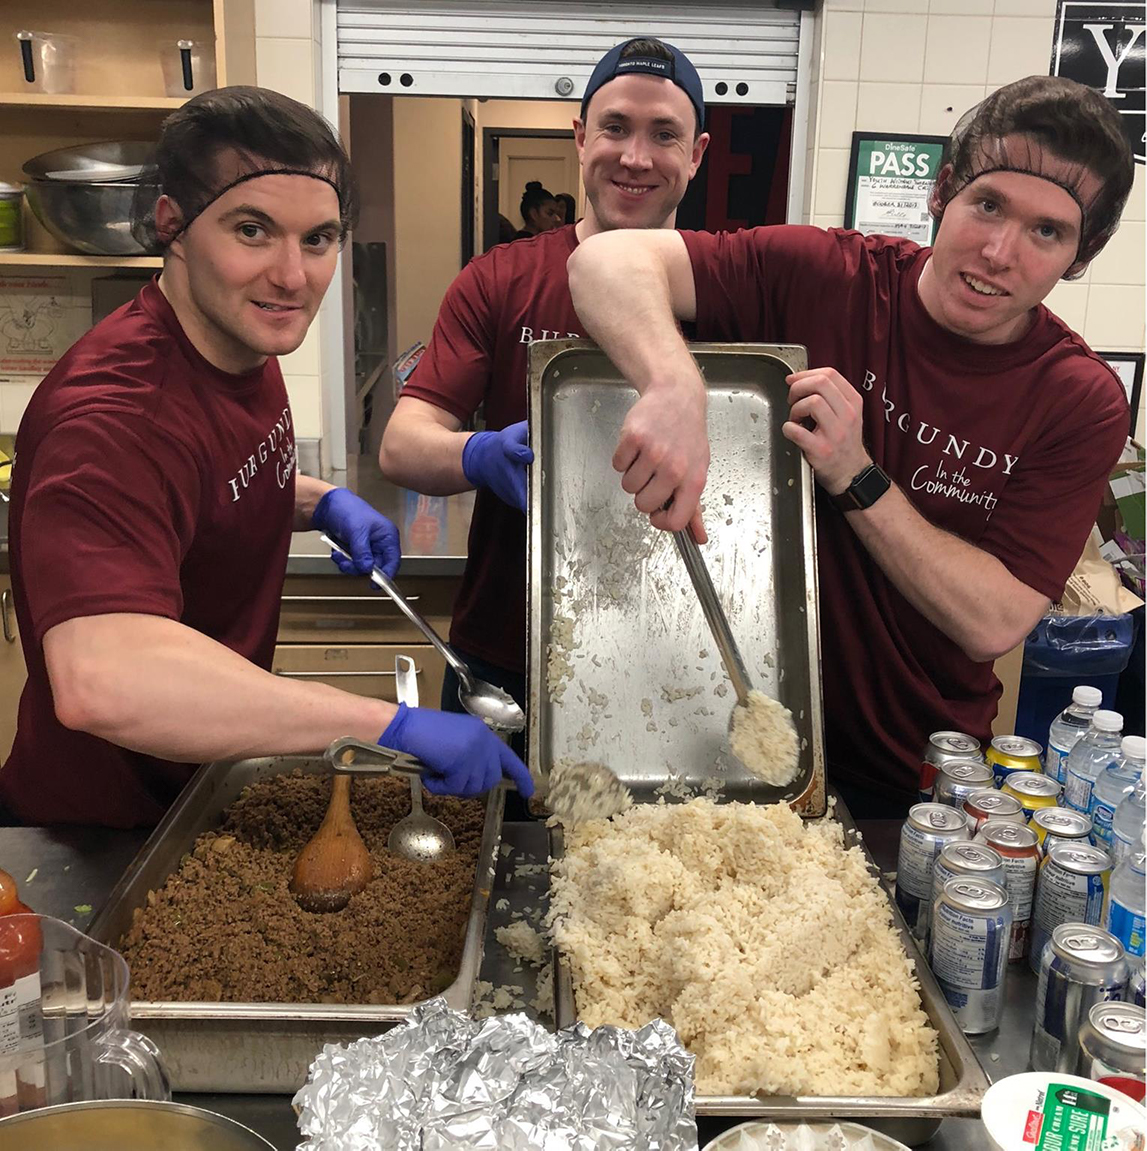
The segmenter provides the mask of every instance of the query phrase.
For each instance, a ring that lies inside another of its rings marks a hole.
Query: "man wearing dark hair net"
[[[425,762],[424,783],[432,791],[474,796],[509,774],[527,796],[533,788],[523,764],[480,720],[406,707],[270,674],[291,530],[322,529],[340,540],[352,557],[343,570],[398,570],[400,540],[393,524],[351,492],[297,473],[293,420],[277,357],[299,348],[333,275],[350,202],[346,156],[318,113],[277,94],[241,87],[210,92],[188,102],[166,122],[156,161],[153,229],[166,254],[162,273],[70,349],[35,391],[17,435],[10,513],[10,540],[15,604],[28,671],[13,751],[0,772],[1,815],[26,823],[91,823],[122,827],[154,825],[202,761],[318,750],[347,734],[412,754]]]
[[[1108,476],[1128,433],[1128,408],[1123,388],[1111,369],[1041,303],[1059,280],[1079,273],[1113,233],[1132,181],[1132,159],[1117,112],[1099,95],[1068,80],[1036,76],[998,91],[957,126],[934,190],[932,211],[941,221],[933,249],[886,237],[789,225],[727,234],[617,232],[588,239],[569,259],[572,298],[585,327],[643,394],[682,395],[680,424],[670,434],[632,409],[614,462],[637,506],[660,527],[682,529],[699,510],[689,476],[708,464],[702,381],[677,328],[679,320],[696,320],[698,339],[791,342],[806,345],[812,369],[788,377],[788,418],[780,432],[803,453],[817,478],[817,555],[827,754],[830,777],[861,814],[901,814],[930,781],[917,774],[931,732],[957,729],[987,741],[1001,690],[992,661],[1018,645],[1061,593],[1089,535]],[[681,443],[683,424],[691,447],[681,455],[666,448]]]

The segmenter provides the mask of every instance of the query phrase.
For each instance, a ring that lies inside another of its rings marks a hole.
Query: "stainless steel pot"
[[[148,250],[137,242],[131,231],[131,208],[137,185],[133,183],[86,183],[35,179],[26,184],[26,197],[33,212],[46,229],[58,240],[77,251],[92,255],[145,255]]]
[[[0,1120],[0,1151],[29,1151],[33,1148],[52,1148],[61,1151],[156,1151],[162,1147],[184,1151],[275,1151],[274,1146],[246,1127],[224,1116],[183,1104],[134,1100],[114,1100],[71,1103],[21,1113]]]

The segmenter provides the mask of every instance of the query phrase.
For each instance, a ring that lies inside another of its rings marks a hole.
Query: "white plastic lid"
[[[1123,736],[1121,743],[1121,749],[1123,756],[1139,760],[1147,760],[1147,741],[1144,737],[1133,735]]]
[[[1102,692],[1098,688],[1088,685],[1079,685],[1074,688],[1072,698],[1073,703],[1091,708],[1098,708],[1102,701]]]
[[[1147,1109],[1119,1091],[1105,1084],[1073,1075],[1037,1072],[1026,1072],[1001,1079],[989,1088],[982,1100],[981,1117],[989,1136],[991,1147],[999,1151],[1032,1151],[1058,1114],[1061,1125],[1070,1115],[1076,1128],[1087,1128],[1092,1137],[1080,1145],[1103,1147],[1105,1151],[1132,1151],[1147,1120]],[[1101,1114],[1103,1108],[1088,1107],[1088,1097],[1106,1100],[1106,1114]]]
[[[13,184],[0,181],[0,196],[15,196],[22,195],[23,191],[23,186],[19,184]]]
[[[1122,730],[1123,724],[1123,716],[1118,712],[1101,709],[1095,712],[1092,721],[1095,728],[1101,731],[1112,732],[1118,732]]]

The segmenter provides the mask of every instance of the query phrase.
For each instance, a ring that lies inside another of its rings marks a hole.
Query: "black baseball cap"
[[[583,121],[591,97],[604,85],[617,77],[632,73],[642,73],[666,78],[683,90],[690,100],[696,112],[698,133],[704,122],[704,99],[702,82],[692,62],[675,46],[657,40],[672,56],[671,60],[645,55],[635,55],[623,58],[622,53],[630,45],[641,40],[655,39],[650,37],[641,37],[626,41],[609,50],[597,64],[586,87],[581,103],[580,112]]]

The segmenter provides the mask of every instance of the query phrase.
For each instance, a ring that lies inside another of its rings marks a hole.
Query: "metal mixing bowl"
[[[26,198],[36,217],[55,238],[71,248],[88,255],[144,255],[148,251],[136,241],[131,231],[131,208],[137,185],[133,183],[79,183],[50,180],[32,180],[25,187]]]
[[[46,179],[51,172],[56,179],[67,179],[85,182],[103,181],[107,179],[128,180],[135,178],[143,167],[154,158],[155,144],[147,141],[107,141],[73,146],[43,153],[27,161],[23,166],[23,173],[32,180]],[[135,168],[134,176],[123,172],[124,168]]]
[[[177,1103],[134,1100],[114,1100],[70,1103],[17,1114],[0,1120],[0,1151],[31,1151],[35,1149],[56,1149],[60,1151],[229,1151],[274,1151],[273,1146],[247,1127],[209,1111]]]

